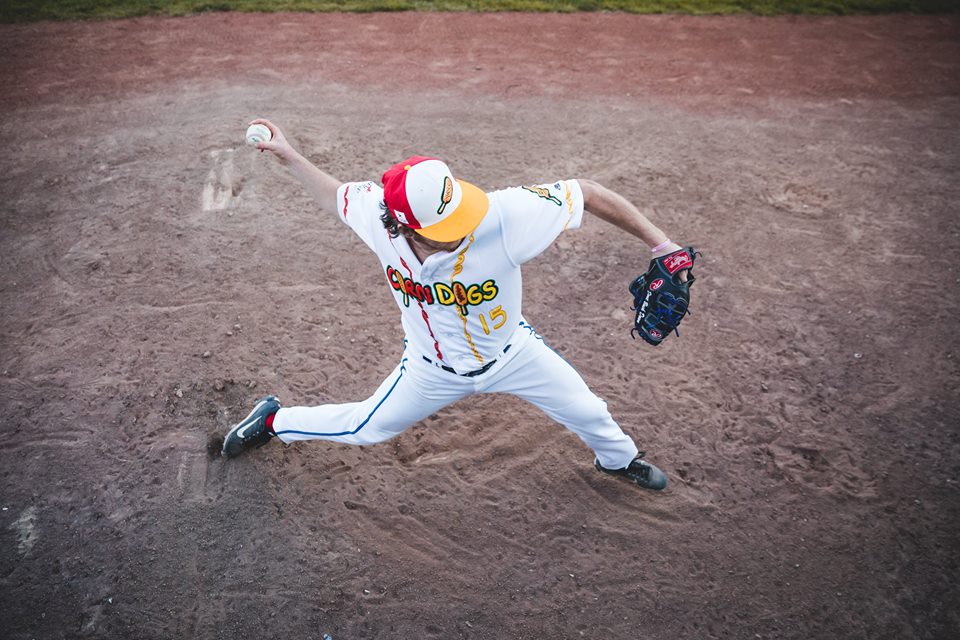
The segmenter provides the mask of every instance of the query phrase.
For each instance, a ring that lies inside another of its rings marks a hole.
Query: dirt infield
[[[187,18],[0,26],[4,155],[0,158],[1,290],[0,627],[4,638],[473,638],[477,639],[948,638],[960,635],[957,532],[960,527],[960,372],[958,368],[960,145],[960,18],[902,16],[846,19],[646,17],[619,15],[253,15],[211,14]],[[217,455],[218,438],[265,392],[293,405],[361,399],[393,368],[403,346],[397,313],[374,256],[333,217],[318,210],[281,166],[240,145],[244,124],[258,114],[272,118],[312,160],[343,180],[377,178],[387,165],[416,151],[445,157],[457,173],[487,189],[568,177],[596,178],[639,204],[673,236],[703,249],[692,313],[680,336],[655,349],[630,339],[627,283],[645,266],[645,247],[595,218],[562,238],[525,270],[526,318],[572,363],[673,483],[663,495],[645,492],[596,473],[579,439],[515,398],[483,396],[458,403],[385,444],[361,448],[323,443],[271,446],[227,463]]]

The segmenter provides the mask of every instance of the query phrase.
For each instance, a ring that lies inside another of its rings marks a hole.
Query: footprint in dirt
[[[234,199],[239,195],[243,188],[243,179],[237,176],[234,166],[233,149],[211,150],[210,155],[214,165],[209,172],[202,193],[203,211],[218,211],[230,208]]]

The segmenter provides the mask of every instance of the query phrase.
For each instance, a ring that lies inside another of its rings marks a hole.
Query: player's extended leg
[[[399,434],[420,420],[473,391],[470,384],[432,384],[430,378],[443,373],[426,364],[411,364],[405,356],[401,362],[370,397],[361,402],[280,408],[277,401],[262,400],[246,419],[234,426],[225,438],[223,454],[231,457],[250,447],[263,445],[273,434],[286,443],[302,440],[319,439],[358,445],[367,445],[384,441]],[[266,427],[266,412],[272,410],[272,434]]]
[[[646,488],[661,489],[666,486],[667,478],[659,469],[643,461],[634,442],[613,419],[605,402],[593,393],[577,371],[566,361],[537,338],[528,339],[514,358],[495,374],[496,378],[484,391],[511,393],[536,405],[554,420],[562,424],[579,436],[583,442],[595,452],[597,467],[600,471],[623,476]]]

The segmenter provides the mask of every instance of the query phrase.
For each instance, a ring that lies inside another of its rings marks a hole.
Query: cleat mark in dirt
[[[241,181],[236,178],[234,166],[234,149],[225,149],[221,150],[211,150],[210,155],[214,165],[209,172],[202,193],[203,211],[215,211],[224,210],[230,207],[234,199],[242,189]]]
[[[79,430],[60,432],[56,435],[42,434],[33,434],[25,436],[22,440],[18,440],[4,444],[4,449],[9,452],[18,451],[26,449],[41,448],[72,449],[84,445],[91,433]]]
[[[222,467],[211,463],[212,458],[206,449],[202,453],[192,450],[183,452],[177,475],[177,483],[183,499],[188,502],[208,504],[219,500],[223,492],[223,484],[218,478]]]
[[[15,532],[17,539],[17,549],[21,556],[26,556],[31,552],[37,541],[39,536],[36,527],[36,508],[31,506],[25,509],[21,514],[18,519],[8,527]]]

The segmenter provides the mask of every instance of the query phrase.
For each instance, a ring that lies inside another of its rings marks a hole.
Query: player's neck
[[[428,256],[441,252],[449,252],[455,250],[461,243],[462,239],[450,242],[439,242],[430,240],[422,237],[417,234],[412,234],[407,237],[408,243],[415,254],[422,264]]]

